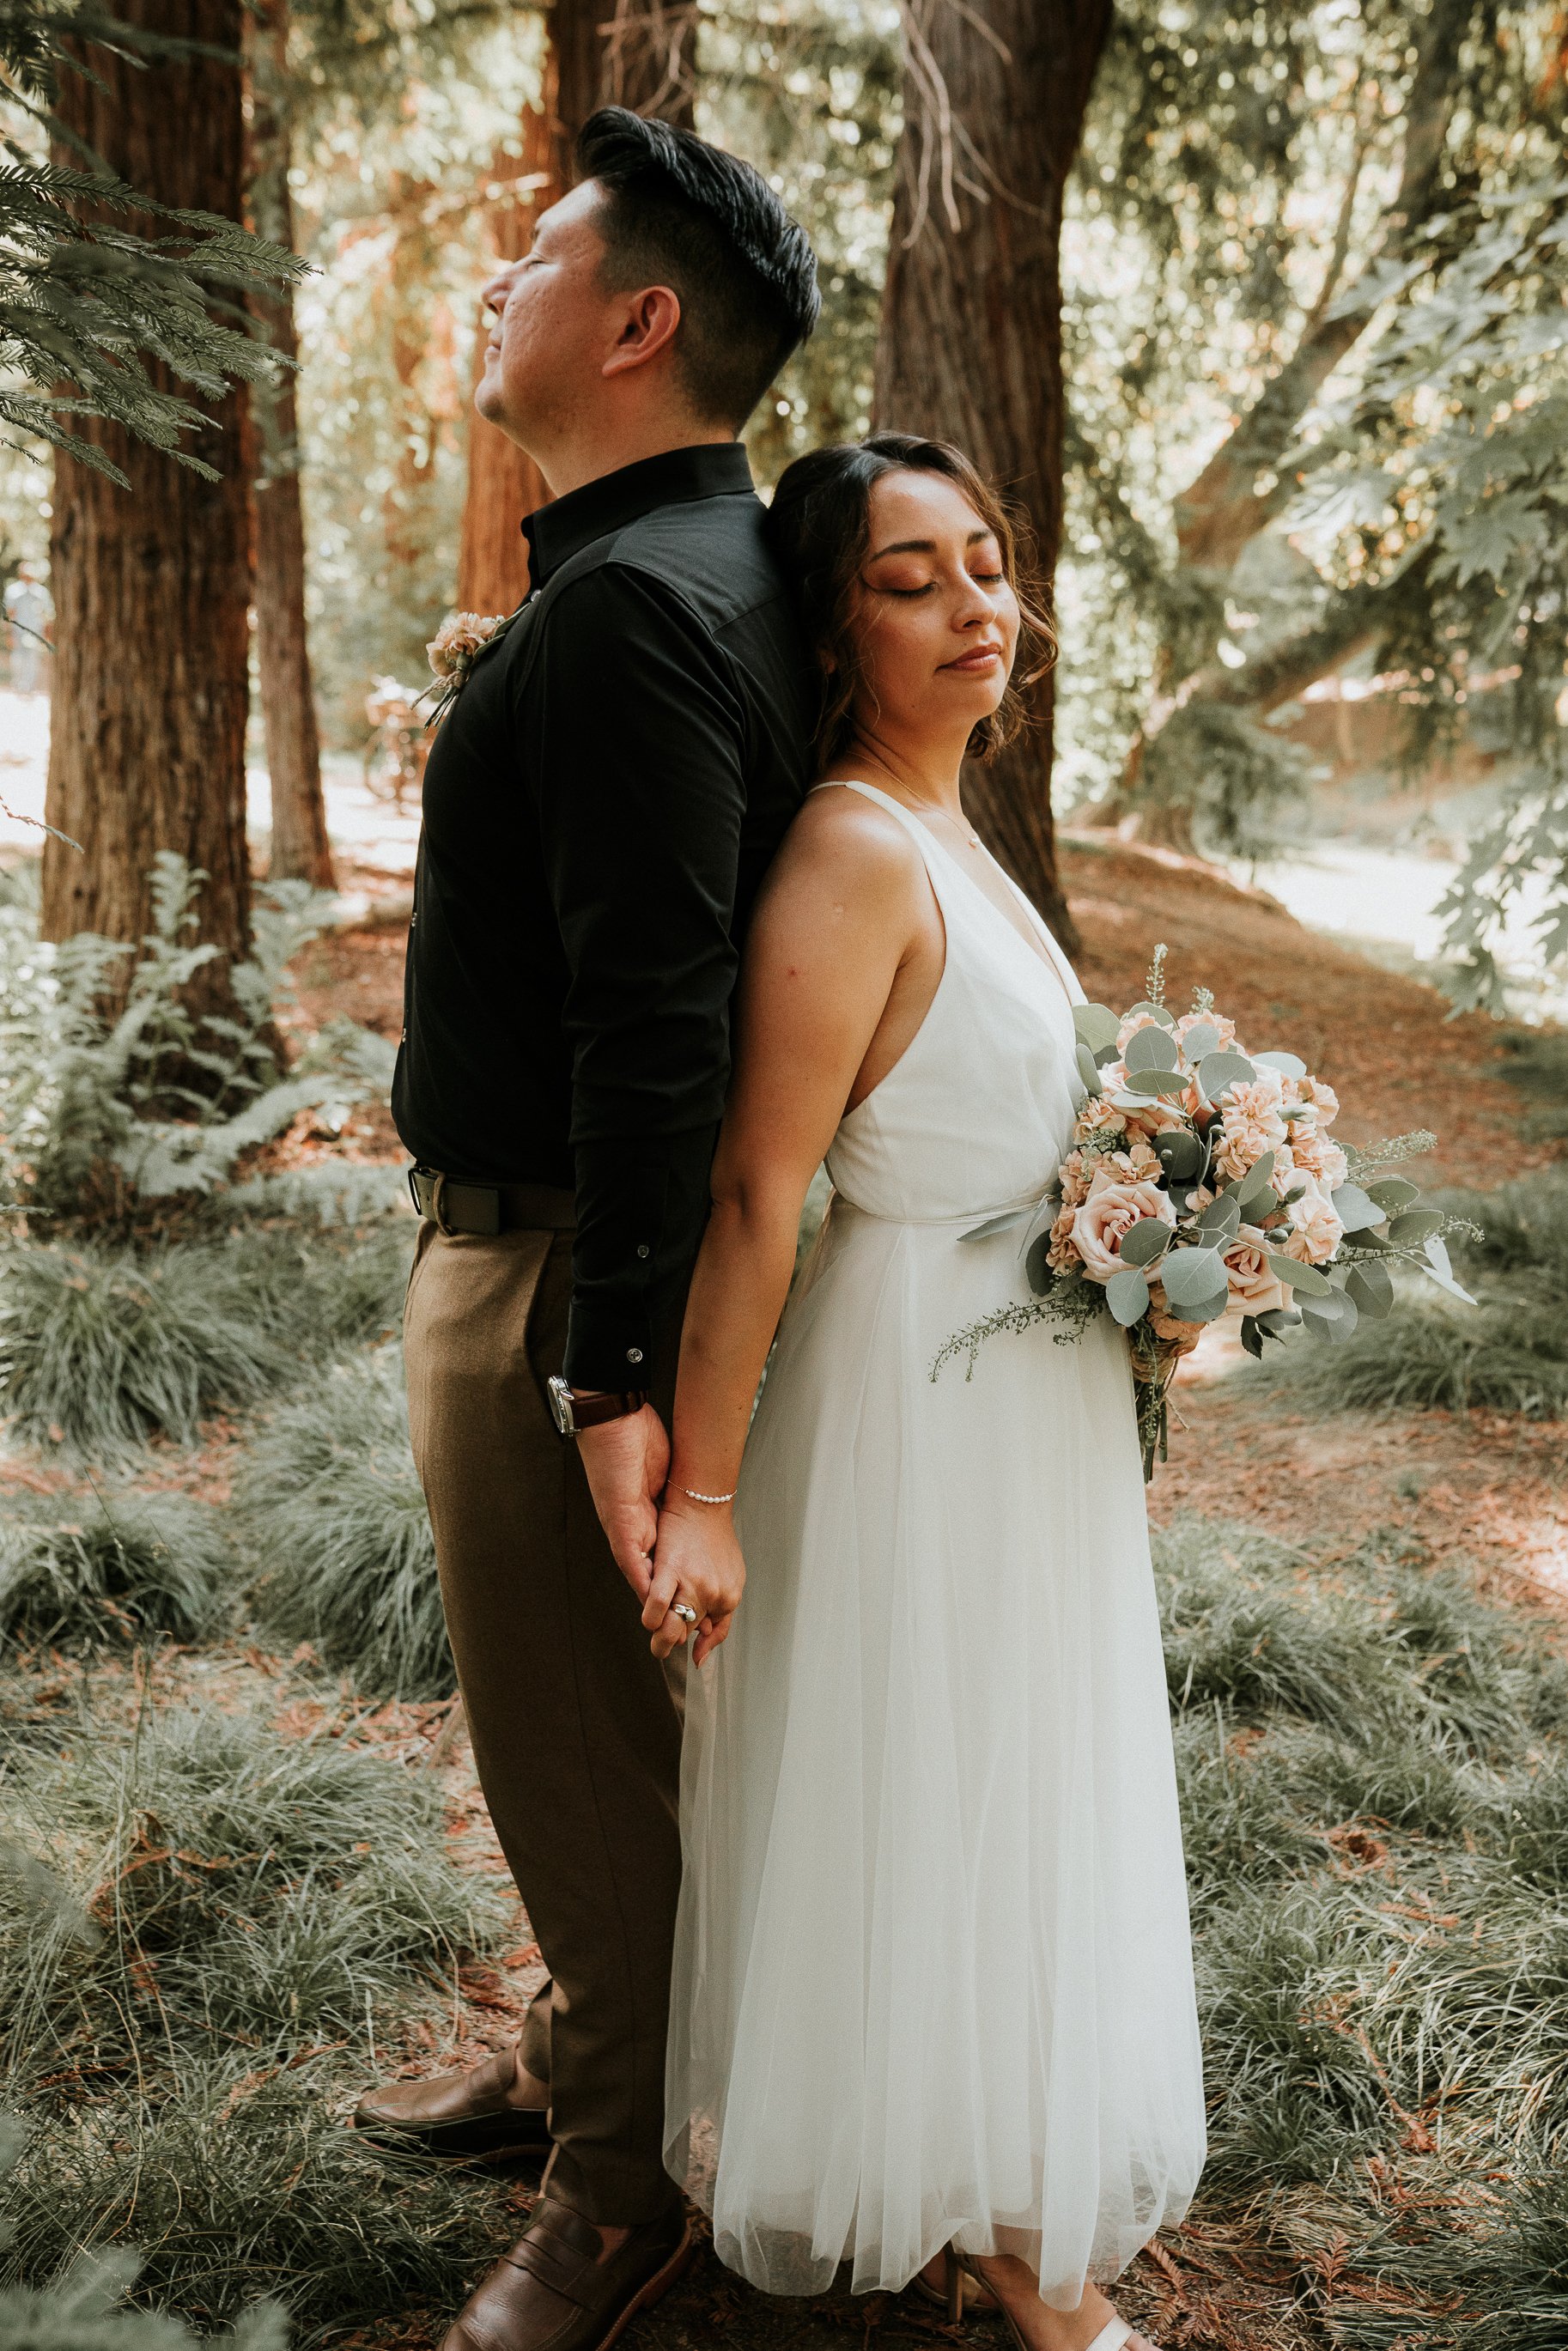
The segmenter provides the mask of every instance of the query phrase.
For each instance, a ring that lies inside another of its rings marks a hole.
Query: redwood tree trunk
[[[305,553],[294,371],[291,366],[272,387],[259,382],[252,391],[256,462],[254,493],[258,681],[272,801],[270,876],[302,880],[327,891],[336,886],[322,789],[319,747],[305,612]],[[255,12],[247,19],[251,93],[250,210],[256,233],[293,251],[294,224],[288,177],[291,147],[287,89],[288,0],[253,0]],[[290,362],[298,357],[292,292],[254,297],[251,306],[273,348]]]
[[[1053,574],[1061,538],[1063,411],[1060,254],[1063,193],[1112,16],[1111,0],[986,0],[979,15],[946,0],[914,0],[905,19],[904,124],[876,361],[874,410],[878,429],[918,433],[956,442],[1028,517],[1046,582]],[[1050,674],[1029,690],[1031,732],[989,765],[966,772],[966,796],[976,828],[1070,948],[1074,932],[1057,875],[1050,792],[1054,697]]]
[[[88,929],[134,941],[150,927],[149,871],[158,852],[176,852],[208,876],[196,901],[201,937],[236,956],[248,946],[250,895],[244,815],[250,552],[244,393],[235,391],[216,403],[193,447],[219,475],[212,483],[110,423],[81,418],[76,428],[103,447],[131,480],[128,492],[63,455],[56,462],[51,552],[57,650],[47,808],[49,823],[82,844],[82,852],[49,837],[44,857],[43,925],[51,939]],[[135,68],[99,49],[93,56],[102,87],[68,74],[58,99],[60,117],[132,185],[168,204],[241,219],[244,142],[239,59],[199,57]],[[122,0],[128,22],[238,52],[241,39],[241,0]],[[209,968],[193,992],[199,1003],[223,1000],[224,973]],[[167,234],[168,224],[137,215],[131,224],[151,235]],[[79,169],[79,156],[66,150],[57,160]]]
[[[496,177],[525,183],[495,205],[490,225],[497,260],[518,259],[530,246],[535,219],[570,184],[572,146],[584,120],[601,104],[613,102],[689,127],[693,115],[695,7],[662,7],[656,0],[621,0],[608,21],[603,0],[555,0],[547,17],[545,62],[539,106],[524,110],[519,156],[497,158]],[[474,413],[470,419],[470,461],[462,526],[457,596],[459,608],[486,614],[508,611],[522,601],[529,586],[521,520],[548,500],[549,490],[532,460],[495,426]],[[485,319],[476,348],[475,382],[484,368]]]
[[[511,611],[528,592],[528,552],[520,521],[547,501],[549,494],[535,462],[498,428],[470,409],[469,466],[462,523],[457,593],[459,609],[488,615]],[[562,192],[554,44],[548,37],[539,107],[524,109],[519,156],[497,158],[497,178],[523,182],[517,192],[494,205],[490,224],[496,261],[518,259],[530,246],[535,220]],[[474,384],[483,372],[488,319],[483,314],[476,340]]]

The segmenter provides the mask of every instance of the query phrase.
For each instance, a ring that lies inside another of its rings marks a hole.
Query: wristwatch
[[[611,1393],[586,1397],[576,1397],[571,1387],[561,1375],[549,1375],[546,1384],[552,1416],[559,1432],[564,1437],[573,1437],[584,1430],[630,1415],[641,1409],[647,1401],[647,1391]]]

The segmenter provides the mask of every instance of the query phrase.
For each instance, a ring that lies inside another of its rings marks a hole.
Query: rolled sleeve
[[[570,977],[563,1016],[571,1058],[570,1139],[576,1171],[578,1224],[565,1374],[577,1386],[648,1385],[658,1372],[659,1330],[689,1275],[707,1207],[709,1169],[729,1072],[729,1007],[737,965],[733,932],[747,763],[747,706],[723,649],[681,600],[647,574],[610,562],[572,582],[554,601],[524,707],[528,771],[538,778],[541,850]]]

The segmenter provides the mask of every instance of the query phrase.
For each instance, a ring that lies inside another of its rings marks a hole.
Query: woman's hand
[[[660,1511],[652,1583],[643,1614],[655,1656],[665,1657],[687,1638],[688,1622],[674,1613],[672,1604],[677,1597],[697,1612],[694,1662],[700,1666],[727,1635],[744,1588],[746,1570],[729,1505],[697,1504],[673,1487],[667,1489]]]

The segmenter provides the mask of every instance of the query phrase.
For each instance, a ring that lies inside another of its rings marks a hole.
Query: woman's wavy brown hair
[[[998,540],[1005,575],[1018,598],[1022,620],[1018,661],[999,706],[973,729],[968,755],[988,761],[1030,724],[1022,692],[1056,661],[1057,642],[1027,524],[1012,513],[960,450],[946,443],[886,432],[857,444],[834,444],[812,452],[791,464],[777,484],[768,528],[776,555],[798,598],[806,631],[822,664],[822,705],[816,734],[817,757],[825,764],[838,758],[852,738],[852,705],[862,677],[855,632],[863,564],[870,548],[870,496],[877,480],[906,469],[936,474],[955,484]]]

